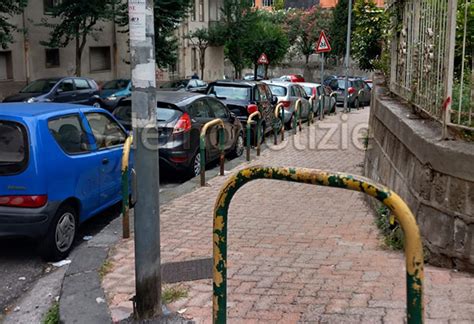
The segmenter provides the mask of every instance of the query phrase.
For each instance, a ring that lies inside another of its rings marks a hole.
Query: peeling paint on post
[[[247,120],[246,129],[246,160],[250,162],[250,156],[251,136],[251,125],[254,123],[253,118],[256,116],[262,117],[259,111],[256,111],[249,115],[249,116]],[[260,145],[260,139],[258,135],[260,126],[259,122],[257,125],[257,155],[259,155]]]
[[[299,125],[299,129],[300,133],[302,131],[301,124],[301,99],[298,99],[295,104],[295,117],[293,121],[293,126],[295,134],[296,134],[298,130],[297,126],[297,122]]]
[[[280,118],[282,127],[281,130],[281,140],[283,143],[284,139],[284,135],[285,127],[284,116],[285,112],[284,111],[284,107],[281,103],[276,106],[274,114],[275,116],[275,118]]]
[[[129,187],[130,178],[129,161],[130,151],[133,138],[134,137],[130,136],[125,140],[122,156],[121,172],[122,174],[122,222],[123,238],[130,238],[129,210],[130,201],[129,196],[130,196]]]
[[[241,187],[252,180],[261,179],[269,179],[296,182],[316,185],[333,187],[362,192],[377,199],[390,209],[400,224],[405,236],[405,246],[407,293],[407,323],[412,324],[423,323],[424,316],[423,305],[423,287],[424,273],[423,252],[419,230],[414,217],[407,205],[397,194],[387,188],[364,177],[335,172],[301,168],[279,168],[259,166],[244,169],[235,174],[226,181],[217,198],[214,209],[213,240],[213,323],[226,323],[227,303],[227,235],[228,211],[232,198]]]
[[[130,48],[132,83],[132,119],[135,142],[135,151],[134,166],[136,173],[138,201],[135,206],[135,216],[134,220],[135,234],[135,277],[136,281],[135,312],[135,318],[139,320],[145,320],[161,314],[160,220],[159,209],[159,179],[158,132],[156,122],[156,94],[153,7],[153,0],[128,0]]]
[[[206,138],[207,130],[214,126],[219,126],[219,139],[220,161],[220,174],[224,176],[224,128],[225,126],[222,120],[218,118],[208,122],[202,127],[200,135],[200,178],[201,186],[205,186],[206,182],[205,177],[206,155]]]

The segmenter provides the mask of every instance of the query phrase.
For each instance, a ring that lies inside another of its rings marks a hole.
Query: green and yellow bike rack
[[[228,211],[232,198],[241,187],[252,180],[261,179],[272,179],[339,188],[362,192],[377,199],[390,209],[401,226],[404,233],[405,242],[407,302],[407,323],[412,324],[418,324],[423,323],[424,316],[423,309],[423,289],[424,271],[423,252],[420,234],[415,218],[405,202],[394,192],[387,188],[364,177],[336,172],[301,168],[281,168],[256,166],[244,169],[230,177],[223,186],[215,203],[213,229],[213,323],[225,324],[227,316],[227,238]]]
[[[331,92],[330,97],[331,98],[335,97],[334,98],[335,104],[334,110],[334,114],[337,115],[337,93],[335,92]]]
[[[206,182],[205,178],[206,154],[206,138],[207,130],[214,126],[219,126],[219,139],[220,161],[220,175],[223,176],[224,174],[224,163],[225,159],[224,144],[224,131],[225,127],[224,122],[220,119],[217,118],[208,122],[202,127],[200,135],[200,180],[201,186],[205,186]]]
[[[251,126],[254,122],[253,119],[255,116],[262,117],[259,111],[256,111],[249,115],[249,116],[247,120],[246,129],[246,160],[250,162],[250,156],[251,136]],[[256,148],[257,146],[257,156],[260,156],[260,136],[261,136],[260,132],[261,118],[260,118],[258,122],[257,123],[256,135],[257,139],[256,138],[257,143]]]
[[[281,141],[285,140],[284,139],[284,108],[283,104],[279,103],[275,108],[274,113],[274,120],[275,120],[273,129],[274,131],[274,145],[278,145],[278,133],[279,127],[278,129],[277,121],[280,121],[281,125],[280,131],[281,133]]]
[[[309,98],[310,114],[308,117],[308,126],[312,125],[310,124],[313,123],[314,123],[314,100],[317,98],[315,97],[317,96],[313,95]]]
[[[319,95],[318,100],[320,112],[319,115],[319,120],[322,120],[324,117],[324,103],[325,99],[324,95]]]
[[[299,126],[299,128],[298,126],[300,132],[302,131],[301,118],[301,108],[302,100],[300,99],[298,99],[295,104],[295,117],[293,121],[293,126],[295,134],[297,133],[297,121]]]
[[[130,182],[129,158],[130,154],[131,146],[133,142],[133,137],[129,136],[126,140],[124,144],[122,156],[121,167],[121,174],[122,196],[122,222],[123,238],[130,238],[130,222],[129,218],[130,198],[129,182]]]

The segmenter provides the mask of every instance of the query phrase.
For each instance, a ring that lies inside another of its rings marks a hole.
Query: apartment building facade
[[[5,96],[7,92],[11,92],[9,84],[23,84],[36,79],[41,78],[73,75],[75,71],[75,46],[74,42],[63,48],[47,48],[39,42],[48,40],[50,29],[39,25],[44,18],[53,24],[55,21],[50,14],[51,8],[61,0],[38,0],[29,2],[23,14],[11,18],[11,22],[26,32],[17,31],[14,35],[14,42],[6,49],[0,49],[0,97]],[[101,82],[117,78],[130,78],[129,52],[127,39],[128,34],[124,33],[111,21],[99,23],[100,32],[96,32],[93,37],[89,36],[81,59],[82,67],[81,74]],[[192,75],[194,71],[199,72],[199,57],[197,49],[187,40],[182,37],[196,28],[208,27],[211,22],[219,19],[220,14],[219,3],[223,0],[195,0],[193,11],[178,28],[176,32],[180,40],[178,62],[169,74],[167,70],[161,71],[157,70],[158,81],[164,81],[170,78],[182,78]],[[208,48],[206,55],[206,68],[205,79],[210,80],[221,77],[224,70],[224,47]]]

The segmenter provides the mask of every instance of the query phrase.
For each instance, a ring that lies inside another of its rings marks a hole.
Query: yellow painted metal
[[[209,128],[214,126],[219,125],[224,128],[225,127],[224,123],[221,119],[217,118],[205,124],[201,130],[200,136],[205,136]]]
[[[251,123],[252,123],[253,119],[253,118],[257,116],[261,118],[261,113],[258,111],[254,111],[256,112],[251,113],[248,118],[247,121],[247,136],[250,136],[250,131],[249,131]],[[257,139],[257,156],[261,155],[260,154],[260,136],[263,136],[263,134],[260,134],[260,130],[259,126],[261,126],[258,124],[256,129]],[[249,152],[250,148],[249,142],[250,143],[249,139],[247,139],[247,154],[249,157],[250,150]]]
[[[295,104],[295,118],[299,119],[297,121],[299,126],[299,130],[300,132],[302,131],[301,120],[301,110],[302,100],[300,99],[298,99]],[[295,133],[297,132],[296,125],[295,123],[294,127],[295,129]]]
[[[308,121],[309,120],[308,124],[314,123],[314,102],[316,98],[316,95],[312,95],[309,100],[309,104],[311,108],[311,118],[308,117]]]
[[[407,284],[407,323],[423,323],[424,315],[423,302],[424,260],[420,233],[414,216],[406,204],[397,194],[386,187],[360,176],[336,172],[302,168],[282,168],[258,166],[243,169],[229,178],[222,188],[216,201],[214,210],[213,253],[214,257],[213,276],[214,283],[213,308],[213,323],[226,323],[227,289],[226,279],[227,273],[227,235],[228,209],[232,198],[239,188],[252,180],[261,179],[270,179],[297,182],[316,185],[327,186],[362,192],[377,199],[390,209],[403,230],[405,239],[405,249]]]
[[[130,154],[131,146],[133,142],[133,137],[129,136],[126,140],[123,147],[122,159],[121,163],[122,183],[122,218],[122,224],[123,238],[129,238],[130,236],[129,205],[130,207],[129,192],[129,158]]]
[[[285,140],[284,139],[285,124],[284,121],[284,108],[283,104],[279,103],[276,107],[274,111],[275,118],[280,119],[280,115],[281,117],[281,121],[282,125],[281,132],[281,141]]]

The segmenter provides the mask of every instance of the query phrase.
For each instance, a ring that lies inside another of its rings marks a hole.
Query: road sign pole
[[[155,58],[153,0],[129,0],[129,26],[132,84],[132,113],[135,143],[136,147],[135,152],[134,167],[136,172],[137,190],[137,199],[134,216],[135,239],[135,277],[136,281],[135,316],[137,320],[150,319],[161,314],[161,284],[160,249],[159,185],[159,155],[157,138],[156,97]]]
[[[348,112],[348,90],[349,80],[348,82],[349,68],[350,49],[351,43],[351,27],[352,5],[352,0],[348,0],[348,22],[346,40],[346,45],[345,66],[345,80],[344,101],[344,112]]]
[[[321,105],[320,116],[320,120],[324,119],[323,118],[324,108],[325,101],[324,84],[323,86],[324,78],[324,56],[325,56],[323,51],[321,54],[321,72],[320,81],[322,93],[321,94],[321,98],[322,100]]]

